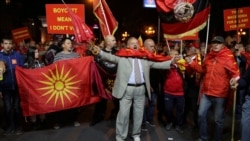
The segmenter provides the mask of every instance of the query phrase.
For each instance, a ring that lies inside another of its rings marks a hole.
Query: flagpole
[[[168,49],[168,54],[170,54],[170,50],[171,52],[170,47],[167,39],[166,37],[166,42]]]
[[[235,122],[235,117],[236,103],[236,95],[237,89],[234,89],[233,98],[233,109],[232,120],[232,124],[231,137],[231,141],[234,141],[234,136]]]
[[[107,21],[106,16],[103,9],[102,0],[100,0],[100,5],[101,9],[105,22],[105,24],[108,30],[109,35],[111,35],[110,30],[108,26],[108,22]]]
[[[236,0],[236,43],[239,43],[240,35],[238,34],[239,28],[238,24],[239,25],[238,19],[239,21],[238,12],[238,4]]]
[[[62,0],[63,4],[67,7],[66,2],[65,4],[64,0]]]
[[[158,14],[158,29],[157,40],[158,46],[160,43],[160,25],[161,19],[160,21],[160,16]]]
[[[206,57],[208,46],[208,39],[209,35],[210,23],[210,14],[208,15],[207,28],[206,40],[205,49],[205,55]]]
[[[182,56],[183,48],[183,40],[181,40],[180,50],[181,58],[182,60],[183,58],[183,54]]]

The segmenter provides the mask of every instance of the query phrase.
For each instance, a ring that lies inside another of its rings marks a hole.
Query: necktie
[[[135,80],[136,84],[140,84],[141,82],[141,77],[140,72],[138,59],[135,59],[134,62],[134,66]]]

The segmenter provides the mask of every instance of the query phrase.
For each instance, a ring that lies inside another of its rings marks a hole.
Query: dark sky
[[[134,30],[140,28],[144,24],[153,24],[157,27],[157,14],[156,9],[147,8],[143,8],[143,0],[106,0],[113,14],[119,23],[119,31],[122,32],[125,30],[132,30],[128,32],[139,32],[138,30]],[[61,0],[11,0],[12,4],[8,6],[5,6],[5,0],[1,0],[0,5],[0,16],[5,18],[1,18],[1,27],[8,26],[11,28],[15,27],[22,26],[23,21],[24,21],[28,18],[36,18],[39,16],[45,16],[45,3],[58,3],[62,4]],[[245,7],[250,6],[250,0],[211,0],[211,20],[212,30],[223,31],[223,9],[227,9],[234,8],[238,5],[238,7]],[[92,10],[92,4],[88,2],[91,0],[65,0],[66,3],[71,4],[69,3],[76,4],[85,4],[86,16],[85,14],[86,24],[91,25],[98,22],[97,21],[93,14]]]

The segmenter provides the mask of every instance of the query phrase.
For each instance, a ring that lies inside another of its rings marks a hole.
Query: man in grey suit
[[[123,141],[127,138],[129,123],[129,117],[131,105],[133,104],[133,121],[132,136],[135,141],[140,141],[141,123],[142,125],[143,114],[145,102],[145,93],[147,90],[148,97],[151,98],[150,87],[150,79],[149,81],[150,68],[163,69],[169,69],[172,62],[175,62],[175,58],[171,60],[162,62],[155,62],[147,60],[134,57],[121,57],[109,54],[102,51],[97,47],[94,47],[94,51],[98,52],[101,59],[109,61],[118,64],[117,75],[115,80],[113,89],[112,94],[115,98],[119,99],[120,107],[117,117],[116,124],[116,141]],[[134,37],[130,37],[127,42],[127,48],[138,50],[139,48],[139,44],[138,40]],[[141,83],[136,83],[135,78],[136,77],[134,69],[136,58],[139,62],[140,78]]]

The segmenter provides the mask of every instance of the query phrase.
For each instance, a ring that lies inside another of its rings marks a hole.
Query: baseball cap
[[[212,39],[211,43],[217,43],[215,42],[220,43],[224,43],[225,41],[223,37],[221,36],[216,36]]]

